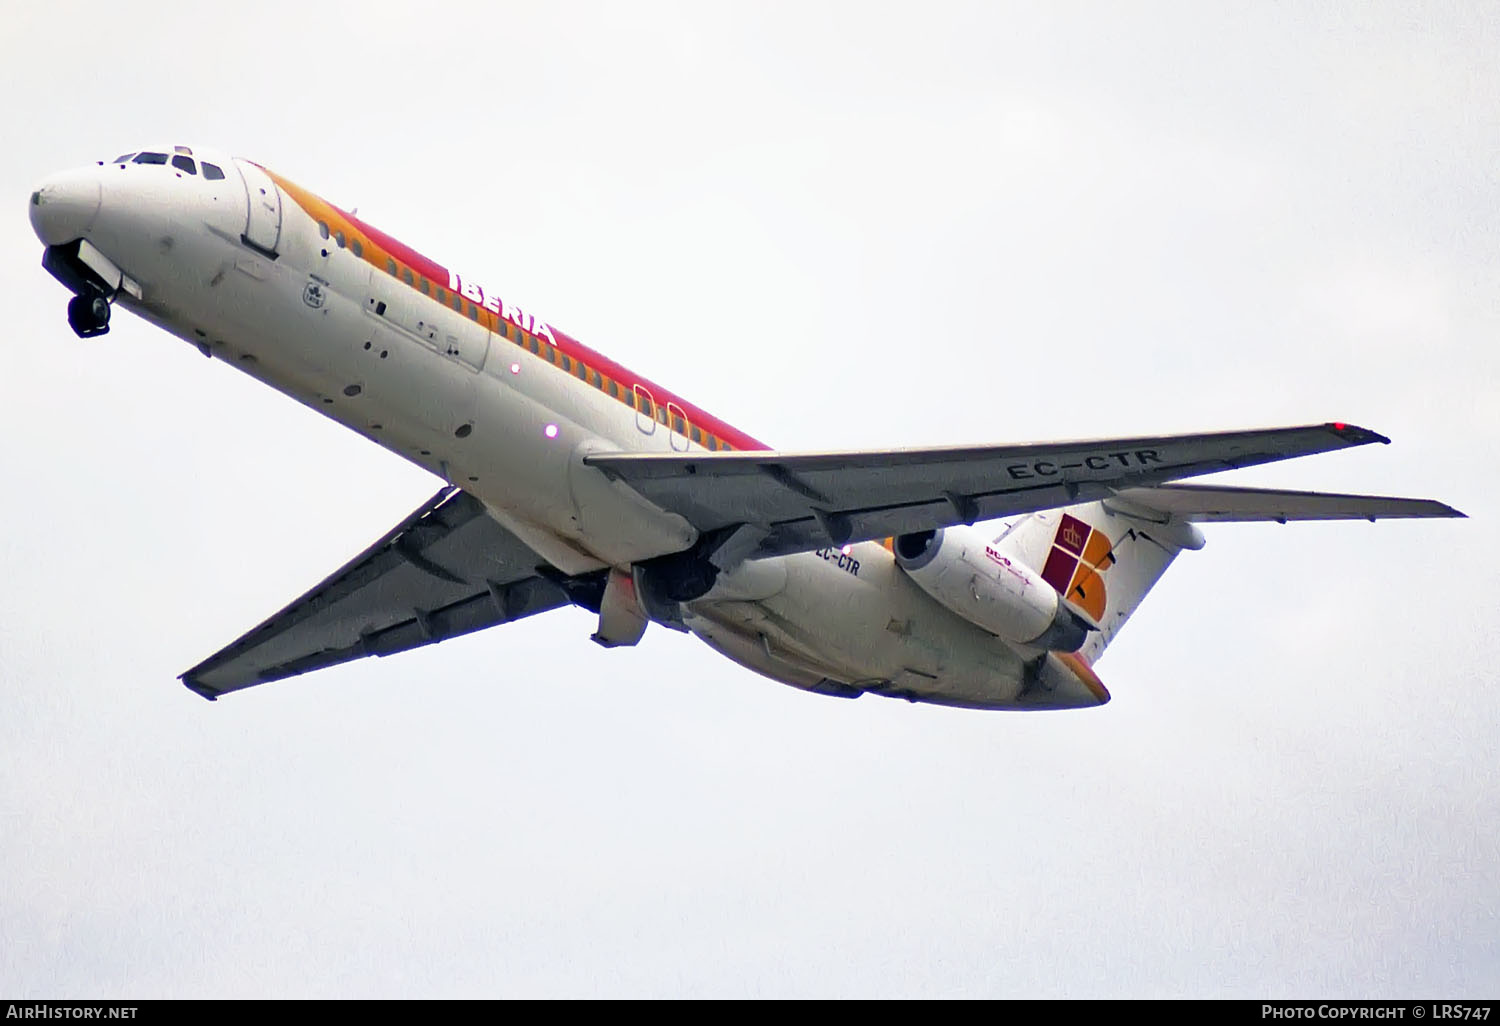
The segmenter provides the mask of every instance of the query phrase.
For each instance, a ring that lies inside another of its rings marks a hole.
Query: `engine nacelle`
[[[897,536],[893,546],[896,563],[926,593],[949,610],[1006,641],[1056,651],[1071,652],[1081,648],[1091,627],[1062,601],[1055,590],[1033,569],[995,549],[980,533],[968,528],[957,527]]]

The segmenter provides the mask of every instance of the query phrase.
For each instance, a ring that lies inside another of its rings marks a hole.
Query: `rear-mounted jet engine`
[[[1089,630],[1096,629],[1060,599],[1056,591],[1031,568],[997,550],[980,533],[968,528],[955,527],[898,536],[893,545],[896,563],[926,593],[949,610],[1006,641],[1047,650],[1073,652],[1083,646]]]

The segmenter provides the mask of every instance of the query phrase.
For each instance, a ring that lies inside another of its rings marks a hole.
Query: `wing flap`
[[[1334,520],[1463,517],[1462,512],[1436,500],[1223,486],[1170,484],[1146,488],[1127,488],[1117,492],[1117,499],[1129,504],[1195,522],[1226,522]]]
[[[1149,486],[1177,479],[1388,440],[1377,433],[1346,424],[1332,423],[1299,427],[1203,434],[974,447],[842,452],[616,453],[588,455],[585,462],[630,485],[654,504],[684,516],[704,535],[748,523],[766,534],[752,556],[767,556],[1006,516],[1107,497],[1122,488]]]
[[[383,656],[436,642],[568,604],[568,595],[559,585],[539,574],[537,555],[487,515],[479,501],[456,489],[445,488],[366,550],[315,587],[246,634],[182,675],[183,684],[206,698],[366,656]]]

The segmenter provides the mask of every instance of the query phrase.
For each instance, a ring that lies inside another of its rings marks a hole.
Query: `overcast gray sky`
[[[423,4],[57,4],[16,5],[0,35],[1,269],[10,331],[0,351],[0,993],[9,996],[1050,996],[1493,996],[1500,987],[1500,873],[1495,526],[1500,419],[1500,13],[1493,4]],[[991,442],[1348,420],[1388,433],[1395,443],[1245,472],[1236,482],[1439,497],[1472,515],[1460,522],[1211,527],[1205,551],[1183,555],[1098,667],[1115,700],[1098,711],[1013,715],[812,696],[755,677],[686,637],[654,628],[637,650],[598,649],[588,614],[569,610],[388,660],[353,664],[206,704],[174,678],[321,578],[432,494],[438,481],[144,323],[122,315],[103,340],[74,339],[22,208],[48,173],[148,144],[219,143],[278,170],[778,447],[807,448]]]

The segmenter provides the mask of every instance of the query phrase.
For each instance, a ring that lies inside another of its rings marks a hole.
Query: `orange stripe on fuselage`
[[[393,279],[401,283],[400,271],[409,268],[415,277],[426,278],[435,289],[452,296],[450,270],[269,169],[263,168],[276,184],[314,220],[326,224],[332,232],[341,232],[349,243],[358,238],[362,250],[361,259],[388,275],[392,261],[398,269]],[[668,390],[618,364],[549,325],[550,345],[559,353],[620,386],[621,395],[615,399],[628,407],[625,396],[632,396],[637,387],[647,390],[658,409],[674,405],[688,421],[683,434],[693,427],[736,450],[769,450],[768,446]],[[540,345],[549,345],[549,338],[479,306],[474,319],[493,333],[520,345],[526,337],[539,339]],[[439,301],[411,284],[407,286],[418,296],[433,302]],[[459,301],[466,311],[474,303],[459,295]],[[452,311],[452,303],[444,303]]]

